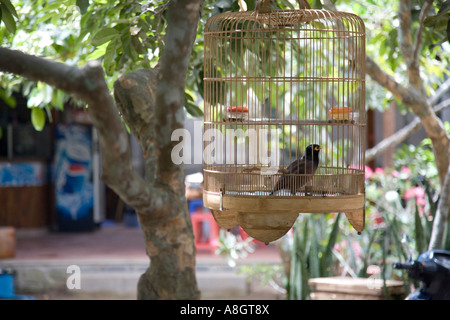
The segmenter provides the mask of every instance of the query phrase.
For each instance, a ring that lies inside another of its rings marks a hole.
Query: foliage
[[[108,84],[111,89],[115,80],[121,75],[134,69],[155,67],[164,46],[163,39],[166,26],[165,15],[169,0],[147,1],[129,0],[125,1],[105,0],[92,1],[80,0],[39,0],[35,1],[23,0],[1,0],[2,23],[0,27],[1,44],[29,53],[73,65],[82,66],[89,60],[100,59],[106,74]],[[45,84],[32,82],[10,74],[0,74],[0,97],[5,97],[5,102],[12,107],[14,106],[13,92],[18,91],[28,98],[28,106],[36,116],[31,118],[36,129],[42,129],[46,119],[41,111],[34,111],[36,107],[47,110],[48,116],[51,108],[62,109],[69,100],[80,106],[84,104]],[[186,91],[186,110],[194,116],[202,115],[202,111],[196,103],[196,92],[202,92],[201,67],[203,63],[202,56],[202,41],[201,35],[197,41],[189,72]],[[215,7],[208,0],[203,14],[208,15]],[[199,34],[203,30],[199,27]],[[63,25],[64,29],[59,28]]]
[[[331,276],[335,274],[339,268],[339,263],[335,246],[342,228],[342,214],[326,214],[322,215],[312,214],[301,214],[294,225],[292,231],[278,241],[280,251],[289,256],[289,261],[282,273],[282,266],[278,265],[270,265],[265,263],[248,266],[245,265],[240,267],[239,272],[245,274],[248,280],[256,278],[260,280],[263,285],[270,285],[280,292],[286,294],[287,299],[307,299],[309,296],[308,279],[314,277],[320,277]],[[227,242],[230,243],[235,242],[242,258],[248,255],[246,247],[253,238],[247,238],[243,245],[237,237],[229,233],[227,237],[234,240]],[[229,253],[228,259],[234,259],[238,258],[238,254],[231,255],[231,248],[219,248],[219,252],[226,257]],[[231,266],[236,266],[236,262],[232,262]]]
[[[227,262],[230,267],[235,267],[238,259],[247,257],[248,253],[254,253],[254,243],[252,238],[248,237],[244,239],[239,235],[234,235],[233,233],[227,232],[223,229],[221,229],[219,235],[219,246],[215,253],[222,256],[227,259]]]
[[[14,17],[18,19],[18,15],[14,7],[11,3],[10,0],[1,0],[0,3],[0,17],[6,28],[10,33],[15,33],[16,29],[16,25]]]
[[[147,68],[156,66],[161,52],[165,49],[163,41],[166,25],[166,11],[169,1],[165,0],[146,1],[130,0],[125,1],[107,0],[88,1],[84,0],[39,0],[35,1],[23,0],[0,0],[1,13],[0,38],[2,43],[15,49],[69,64],[81,66],[91,59],[101,59],[110,89],[118,77],[126,72],[140,68]],[[202,116],[202,111],[198,98],[203,96],[203,34],[206,21],[212,14],[239,10],[239,2],[235,0],[206,0],[204,4],[188,72],[185,105],[188,113],[194,116]],[[0,97],[7,97],[6,102],[13,107],[12,92],[19,91],[31,100],[29,108],[37,107],[46,109],[49,116],[51,108],[62,109],[66,102],[73,99],[65,94],[46,85],[33,82],[8,74],[2,74],[0,78]],[[289,0],[280,0],[278,5],[282,8],[295,8]],[[257,0],[246,0],[248,10],[254,10]],[[32,122],[36,128],[42,128],[41,124]],[[76,101],[81,107],[84,103]],[[63,24],[65,29],[59,28]]]
[[[308,279],[313,278],[331,276],[333,272],[332,254],[334,246],[338,237],[340,214],[333,219],[316,215],[303,215],[302,213],[293,228],[292,241],[292,246],[289,251],[291,252],[291,260],[289,276],[289,280],[287,284],[287,297],[292,300],[305,299],[309,298],[309,292]]]
[[[433,35],[432,33],[433,40],[432,46],[436,46],[440,45],[446,41],[450,41],[450,0],[441,0],[437,2],[436,8],[438,9],[437,13],[428,16],[424,21],[426,26],[433,30]]]
[[[0,38],[3,45],[9,45],[16,49],[70,64],[83,65],[89,60],[101,59],[111,89],[113,83],[121,74],[143,67],[147,68],[155,66],[164,47],[163,39],[166,26],[166,11],[169,1],[165,0],[144,1],[130,0],[125,1],[105,0],[90,1],[84,0],[39,0],[35,1],[23,0],[1,0],[2,23],[0,27]],[[392,72],[406,83],[402,58],[397,41],[397,31],[399,23],[396,4],[386,0],[378,1],[370,0],[363,4],[347,0],[331,1],[337,4],[339,10],[353,12],[363,18],[366,24],[367,40],[367,52],[383,68]],[[450,45],[446,36],[448,31],[449,1],[434,1],[434,6],[426,20],[424,43],[421,49],[420,55],[428,93],[432,94],[443,80],[450,57]],[[197,99],[203,96],[203,34],[206,21],[212,14],[239,10],[239,0],[206,0],[204,4],[186,81],[186,110],[195,117],[202,114],[201,102]],[[0,75],[0,96],[11,97],[11,92],[20,91],[34,102],[28,106],[48,109],[55,107],[61,109],[70,98],[63,93],[42,84],[36,84],[11,75]],[[392,95],[369,81],[367,85],[367,102],[369,107],[381,109],[394,99]],[[271,1],[270,6],[285,9],[295,9],[299,4],[294,0]],[[411,4],[415,29],[421,1],[416,0]],[[246,0],[247,10],[254,10],[257,0]],[[309,1],[313,8],[325,8],[320,1]],[[64,30],[58,27],[64,24]]]
[[[340,219],[340,215],[301,214],[294,225],[292,231],[279,240],[281,252],[290,256],[289,262],[285,266],[285,273],[277,272],[279,266],[264,266],[240,269],[249,277],[256,277],[276,287],[274,284],[283,284],[288,299],[309,299],[308,278],[334,276],[367,277],[382,279],[402,279],[405,283],[405,292],[408,293],[412,284],[403,272],[393,270],[392,262],[403,261],[410,257],[417,258],[420,253],[427,250],[433,221],[439,199],[439,180],[429,139],[425,139],[418,145],[404,145],[395,153],[395,168],[387,169],[366,167],[366,227],[361,235],[356,235],[346,219]],[[447,227],[446,250],[450,250],[450,235]],[[445,123],[448,132],[450,132],[450,123]]]
[[[258,279],[262,286],[269,285],[276,290],[282,294],[286,294],[286,288],[285,290],[286,280],[284,270],[282,265],[270,264],[262,262],[264,263],[259,263],[241,266],[239,270],[238,269],[238,274],[242,274],[246,275],[246,281],[249,282],[254,279]]]
[[[54,60],[74,65],[82,65],[86,62],[90,47],[79,36],[79,26],[81,17],[80,10],[77,4],[82,2],[73,0],[65,1],[54,1],[49,4],[43,0],[35,1],[15,0],[13,4],[17,12],[16,29],[0,28],[0,37],[2,45],[9,46],[15,49],[39,56],[44,56]],[[62,109],[64,104],[71,98],[64,93],[45,84],[24,79],[11,74],[1,74],[0,79],[0,96],[9,97],[7,104],[14,108],[15,101],[12,97],[12,92],[20,92],[28,98],[28,106],[31,110],[31,118],[35,129],[42,130],[46,120],[45,113],[50,121],[50,108]],[[64,29],[60,29],[58,25],[64,25]]]
[[[352,12],[364,19],[366,27],[366,52],[383,70],[392,75],[401,83],[406,85],[408,81],[405,62],[399,46],[399,24],[398,1],[378,0],[368,0],[363,3],[347,0],[341,0],[336,3],[338,10]],[[439,0],[433,2],[433,6],[428,14],[425,25],[422,45],[419,52],[419,61],[422,77],[427,94],[431,97],[439,86],[449,74],[448,66],[450,61],[450,43],[440,24],[449,22],[448,1]],[[370,81],[367,81],[366,89],[366,100],[368,107],[382,111],[390,106],[390,102],[395,100],[394,96],[388,91]],[[412,41],[415,42],[415,33],[418,29],[419,19],[419,14],[424,2],[420,0],[411,0],[412,26]],[[398,103],[400,110],[404,113],[408,112],[406,107]],[[431,22],[439,19],[439,23]]]

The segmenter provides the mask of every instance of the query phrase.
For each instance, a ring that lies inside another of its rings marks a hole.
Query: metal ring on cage
[[[266,9],[264,8],[268,8],[270,0],[258,0],[258,1],[255,7],[255,11],[264,10]],[[300,10],[301,9],[311,9],[311,8],[307,0],[298,0]],[[261,5],[262,3],[262,7]]]

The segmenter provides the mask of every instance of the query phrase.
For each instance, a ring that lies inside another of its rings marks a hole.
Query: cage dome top
[[[249,27],[241,24],[245,21],[257,23],[259,28],[284,28],[297,27],[314,21],[322,23],[322,27],[328,28],[327,24],[332,23],[334,28],[341,28],[345,29],[342,24],[337,25],[333,25],[337,21],[346,21],[350,24],[355,25],[350,31],[358,31],[364,33],[364,24],[361,18],[354,14],[346,12],[333,11],[322,9],[311,9],[307,1],[303,0],[299,0],[300,9],[294,10],[273,9],[269,7],[270,0],[259,0],[254,11],[246,11],[222,13],[212,16],[207,22],[205,30],[208,32],[213,32],[229,30],[234,27],[238,30]]]

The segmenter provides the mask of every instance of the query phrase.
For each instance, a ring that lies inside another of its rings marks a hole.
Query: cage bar
[[[299,10],[273,10],[268,7],[268,1],[259,2],[256,11],[217,14],[208,19],[205,29],[204,72],[204,131],[204,205],[210,209],[219,224],[228,229],[239,223],[250,236],[267,243],[280,237],[289,230],[299,213],[317,213],[344,212],[354,228],[361,233],[364,227],[365,180],[364,182],[366,127],[365,96],[365,29],[363,21],[356,15],[349,13],[304,8]],[[317,171],[287,172],[290,164],[304,155],[309,144],[321,145]],[[290,188],[273,191],[280,178],[290,182]]]

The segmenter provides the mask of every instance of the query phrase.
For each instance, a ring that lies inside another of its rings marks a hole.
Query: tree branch
[[[448,156],[441,151],[450,149],[450,137],[446,133],[443,123],[434,113],[431,106],[423,92],[417,90],[415,86],[407,88],[396,81],[393,77],[382,70],[370,57],[366,56],[366,71],[369,76],[378,83],[392,93],[404,103],[414,114],[420,118],[428,137],[432,140],[433,150],[435,156],[436,166],[438,170],[441,184],[443,183],[450,160]]]
[[[437,118],[431,107],[432,103],[438,101],[437,97],[427,100],[419,70],[418,63],[418,58],[422,37],[424,17],[428,11],[432,1],[428,0],[422,9],[421,16],[421,21],[414,48],[412,53],[415,64],[407,63],[407,68],[410,88],[405,87],[399,83],[391,76],[384,72],[370,57],[366,56],[366,72],[372,79],[391,92],[413,111],[420,120],[428,136],[432,141],[434,155],[437,169],[438,169],[441,186],[446,198],[444,207],[438,211],[436,220],[433,225],[432,239],[430,243],[430,248],[442,241],[442,227],[442,223],[448,223],[449,200],[450,196],[448,191],[450,188],[450,169],[449,165],[450,161],[450,137],[446,132],[441,120]],[[335,10],[334,4],[328,0],[325,1],[329,7]],[[400,2],[400,6],[410,3],[406,0]],[[405,23],[403,31],[407,31],[408,27],[408,22]],[[407,51],[405,60],[408,59],[409,48],[403,48]],[[438,89],[439,95],[447,89],[442,88],[442,91]]]
[[[418,55],[422,44],[422,37],[424,26],[424,21],[427,13],[429,9],[432,4],[432,1],[428,0],[424,5],[421,10],[419,21],[419,25],[418,29],[416,33],[416,38],[414,46],[405,58],[406,63],[409,82],[410,85],[417,90],[420,91],[423,96],[426,96],[425,87],[424,89],[422,77],[420,73],[420,68],[418,59]],[[411,7],[407,12],[403,12],[403,14],[411,15]],[[404,41],[403,37],[399,34],[399,42]],[[407,36],[411,42],[411,33]],[[405,37],[407,35],[402,35]]]
[[[427,0],[427,1],[422,8],[420,13],[419,20],[419,28],[417,31],[416,36],[413,53],[410,63],[412,65],[418,66],[418,57],[422,41],[422,37],[424,28],[424,22],[428,12],[433,3],[433,1],[431,0]]]
[[[74,67],[27,54],[21,52],[0,47],[0,70],[16,74],[35,81],[41,81],[77,97],[86,102],[89,106],[88,110],[91,116],[94,126],[98,131],[103,160],[103,180],[132,207],[148,206],[148,192],[143,180],[132,168],[130,147],[128,141],[128,136],[123,124],[120,119],[114,102],[104,79],[104,74],[99,61],[88,62],[83,68]]]
[[[387,138],[381,141],[374,147],[370,149],[366,150],[365,157],[366,162],[370,162],[380,155],[388,149],[395,146],[399,144],[409,137],[412,134],[419,130],[422,125],[421,121],[419,117],[415,117],[409,124],[398,131],[394,134]],[[433,108],[434,112],[438,113],[446,108],[450,107],[450,99],[446,99],[448,100],[443,101],[437,105]]]
[[[125,119],[125,122],[129,124],[133,122],[133,127],[129,127],[139,140],[145,133],[154,118],[155,100],[156,77],[157,73],[157,69],[140,69],[128,73],[120,77],[114,84],[114,97],[116,101],[117,107]],[[121,89],[127,90],[126,96],[123,94]],[[129,108],[128,106],[133,106],[133,108]]]
[[[445,235],[449,224],[448,223],[450,211],[450,166],[449,166],[444,182],[442,185],[441,190],[440,199],[433,223],[431,237],[429,244],[429,250],[443,248]],[[450,152],[449,155],[450,158]]]
[[[114,95],[116,102],[118,108],[124,118],[126,123],[132,124],[129,128],[140,144],[146,164],[145,167],[145,178],[147,182],[152,184],[155,182],[156,170],[155,135],[155,117],[154,115],[156,107],[155,102],[157,69],[140,69],[128,73],[120,77],[114,84]]]
[[[440,100],[442,96],[450,92],[450,78],[449,78],[440,85],[433,96],[429,98],[429,101],[430,105],[434,105]]]
[[[176,181],[181,172],[179,166],[174,164],[171,158],[171,151],[177,142],[171,141],[171,135],[174,130],[184,126],[184,93],[187,70],[199,20],[200,18],[202,0],[172,0],[168,7],[167,18],[170,22],[167,28],[165,40],[165,47],[159,62],[160,68],[157,81],[158,83],[156,94],[156,104],[158,107],[155,111],[156,122],[155,127],[158,134],[156,138],[157,149],[161,153],[158,155],[157,170],[157,175],[160,183],[165,184],[171,181]]]
[[[0,70],[3,71],[23,76],[31,80],[44,82],[56,88],[70,93],[84,100],[83,91],[87,86],[91,90],[95,90],[94,84],[85,79],[83,69],[73,67],[60,63],[30,55],[24,53],[20,51],[12,50],[0,47]]]
[[[379,66],[373,59],[366,55],[366,73],[375,81],[380,85],[388,90],[395,96],[412,109],[413,112],[421,118],[429,115],[431,111],[427,108],[422,107],[428,104],[426,99],[417,91],[413,88],[407,88],[401,84],[392,76],[383,71]]]
[[[398,32],[399,46],[403,56],[407,64],[409,64],[412,58],[412,48],[411,25],[411,4],[410,0],[400,0],[399,3],[398,14],[400,22],[400,27],[398,28]]]

